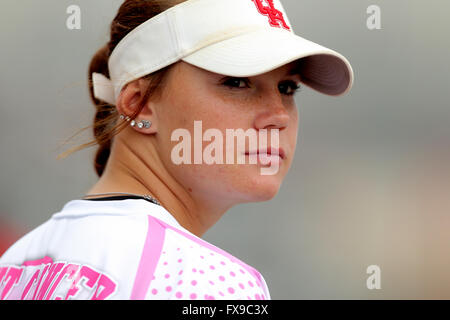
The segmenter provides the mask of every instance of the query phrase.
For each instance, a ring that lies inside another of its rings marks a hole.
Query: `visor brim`
[[[250,77],[269,72],[293,61],[299,60],[299,72],[304,84],[319,92],[327,95],[338,96],[347,93],[352,87],[354,77],[352,67],[346,58],[337,52],[284,30],[271,28],[246,33],[214,43],[198,50],[183,58],[182,60],[195,66],[215,73],[237,77]]]

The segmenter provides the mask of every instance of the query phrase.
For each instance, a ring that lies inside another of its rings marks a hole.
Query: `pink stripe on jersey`
[[[163,246],[165,234],[165,228],[162,224],[162,221],[151,216],[148,216],[148,230],[137,272],[130,299],[135,300],[144,300],[148,289],[152,280]]]
[[[38,266],[42,264],[49,264],[53,263],[53,261],[50,257],[46,256],[44,258],[36,260],[25,261],[22,265],[25,266]]]

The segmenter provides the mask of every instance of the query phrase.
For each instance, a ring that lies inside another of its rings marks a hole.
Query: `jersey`
[[[166,300],[171,299],[226,299],[230,300],[251,299],[271,299],[265,278],[254,268],[225,251],[200,238],[181,226],[177,221],[164,207],[142,199],[133,199],[98,201],[75,199],[66,203],[60,211],[54,214],[45,222],[25,235],[7,250],[0,259],[0,299],[28,300],[99,299],[143,300],[150,299]]]

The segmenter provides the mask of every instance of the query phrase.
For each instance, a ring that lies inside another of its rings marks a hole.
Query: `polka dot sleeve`
[[[219,299],[236,300],[271,299],[265,280],[258,271],[226,252],[195,236],[165,225],[164,234],[164,240],[161,247],[159,256],[146,293],[146,299],[154,299],[163,300],[172,299],[195,300],[210,300]]]

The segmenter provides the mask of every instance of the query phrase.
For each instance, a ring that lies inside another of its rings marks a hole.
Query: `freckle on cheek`
[[[192,188],[189,187],[188,190],[190,192],[192,192]]]

